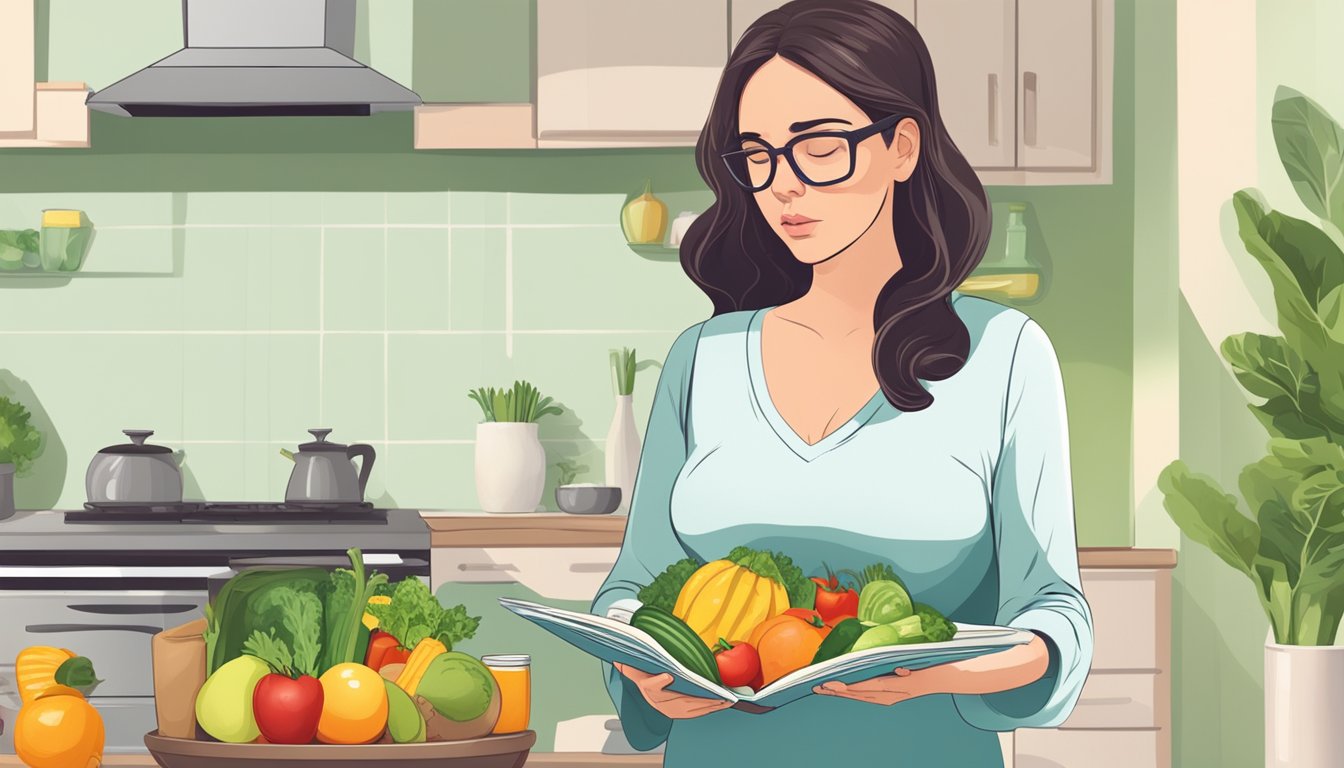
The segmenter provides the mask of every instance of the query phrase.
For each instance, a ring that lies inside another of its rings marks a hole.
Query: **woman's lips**
[[[800,216],[785,216],[781,218],[781,223],[784,231],[793,237],[802,237],[810,235],[819,221]]]

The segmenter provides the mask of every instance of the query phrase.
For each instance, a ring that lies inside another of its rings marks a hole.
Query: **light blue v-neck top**
[[[672,345],[656,388],[621,553],[590,609],[600,615],[617,599],[631,598],[669,564],[685,557],[716,560],[738,545],[783,551],[810,576],[823,574],[822,563],[857,570],[876,561],[891,564],[918,601],[930,604],[959,622],[1006,625],[1034,631],[1045,637],[1051,658],[1045,678],[1021,688],[985,695],[928,695],[890,706],[814,694],[761,715],[730,709],[691,719],[670,720],[649,706],[633,683],[603,662],[605,682],[631,746],[646,751],[666,741],[664,766],[819,766],[844,758],[846,766],[1001,766],[997,731],[1059,725],[1071,712],[1087,675],[1092,655],[1092,618],[1079,583],[1064,392],[1057,357],[1043,329],[1022,311],[976,297],[953,293],[953,307],[970,331],[971,350],[964,368],[946,381],[924,382],[935,402],[923,411],[901,412],[879,391],[853,418],[815,444],[808,444],[791,429],[770,401],[762,367],[760,338],[765,309],[727,313],[687,328]]]

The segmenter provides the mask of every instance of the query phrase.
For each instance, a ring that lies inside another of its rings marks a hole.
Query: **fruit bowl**
[[[154,759],[165,768],[235,768],[242,765],[251,768],[360,768],[394,763],[403,768],[522,768],[536,739],[535,731],[530,730],[475,739],[407,744],[332,745],[326,744],[287,745],[246,743],[240,744],[161,737],[156,730],[146,734],[144,741]]]

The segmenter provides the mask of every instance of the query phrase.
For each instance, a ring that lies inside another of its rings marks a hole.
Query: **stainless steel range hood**
[[[183,0],[185,48],[89,96],[87,103],[91,109],[137,117],[236,116],[345,116],[411,109],[422,101],[414,92],[353,59],[356,10],[356,0]]]

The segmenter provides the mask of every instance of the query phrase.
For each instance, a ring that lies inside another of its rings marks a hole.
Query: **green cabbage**
[[[860,594],[858,616],[861,621],[868,621],[878,624],[888,624],[913,615],[913,605],[909,593],[896,581],[880,580],[867,583]]]

